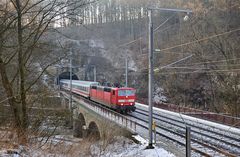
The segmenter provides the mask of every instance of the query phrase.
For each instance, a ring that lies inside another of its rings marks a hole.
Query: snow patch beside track
[[[193,122],[198,123],[204,124],[208,126],[210,126],[214,128],[224,130],[228,132],[230,132],[234,134],[240,135],[240,129],[234,127],[221,124],[213,122],[212,122],[205,120],[189,116],[183,114],[170,111],[169,111],[162,109],[154,107],[153,106],[153,110],[156,111],[157,111],[170,115],[180,118],[184,119],[185,120],[189,120]],[[141,107],[147,109],[148,107],[147,105],[139,103],[134,104],[138,107]]]

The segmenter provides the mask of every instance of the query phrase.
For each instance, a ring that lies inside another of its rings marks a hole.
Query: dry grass
[[[92,157],[99,157],[104,155],[108,151],[108,146],[116,142],[115,133],[119,131],[110,130],[112,131],[106,131],[106,136],[99,141],[94,141],[91,137],[83,139],[74,138],[72,135],[59,135],[47,137],[48,136],[42,137],[36,137],[35,135],[31,136],[29,134],[29,142],[26,146],[22,146],[17,144],[17,138],[15,134],[14,135],[14,130],[10,129],[2,128],[0,131],[0,157],[3,151],[8,154],[18,153],[22,156],[44,156],[77,157],[81,156]]]

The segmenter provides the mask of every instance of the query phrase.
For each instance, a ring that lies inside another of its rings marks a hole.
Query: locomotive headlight
[[[121,105],[122,106],[123,106],[122,102]]]

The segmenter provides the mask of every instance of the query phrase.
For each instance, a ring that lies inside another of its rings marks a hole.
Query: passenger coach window
[[[113,95],[115,95],[115,91],[113,91]]]

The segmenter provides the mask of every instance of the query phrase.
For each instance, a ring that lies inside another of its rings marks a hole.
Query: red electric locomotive
[[[135,93],[135,89],[126,87],[120,88],[107,87],[99,86],[94,86],[93,84],[90,88],[90,99],[105,105],[119,112],[123,112],[127,113],[128,112],[135,111],[136,107],[135,106],[135,102],[136,98]]]
[[[102,104],[119,112],[125,112],[123,113],[131,112],[135,111],[136,107],[135,106],[135,102],[136,98],[135,93],[135,89],[126,87],[121,88],[109,87],[100,86],[98,82],[83,81],[79,81],[76,80],[72,81],[72,92],[88,98],[92,100]],[[65,80],[60,80],[61,89],[70,90],[70,80],[67,80],[63,79]]]

